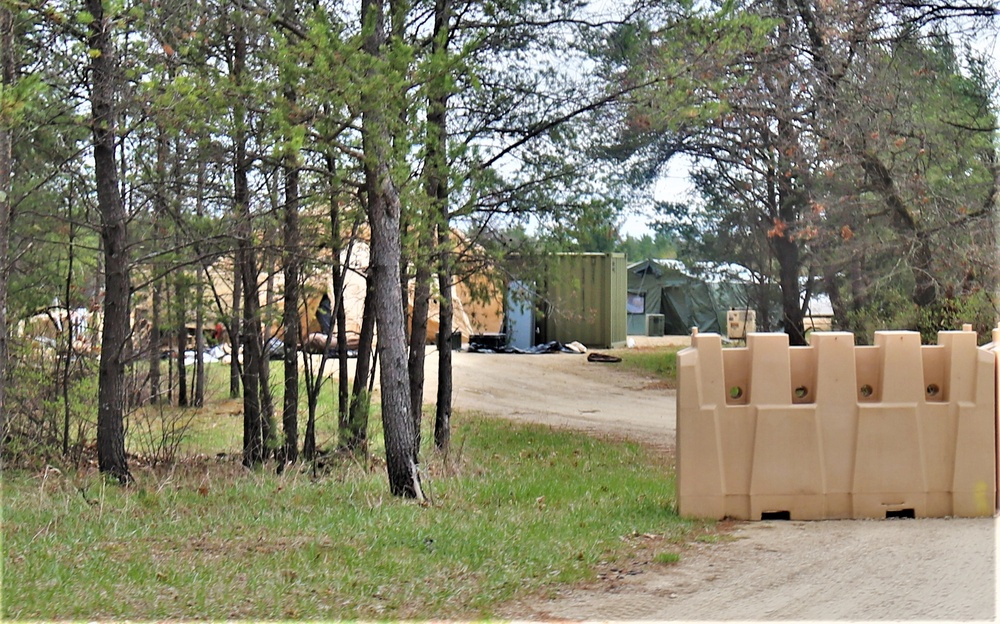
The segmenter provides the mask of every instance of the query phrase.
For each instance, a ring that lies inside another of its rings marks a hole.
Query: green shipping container
[[[621,253],[582,253],[578,254],[558,254],[550,258],[546,278],[544,322],[546,340],[566,343],[577,341],[591,348],[614,348],[624,346],[627,338],[626,300],[627,294],[627,268],[625,255]]]

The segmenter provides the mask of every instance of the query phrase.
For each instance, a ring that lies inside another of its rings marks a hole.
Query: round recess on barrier
[[[807,387],[803,385],[804,386],[799,386],[794,390],[794,394],[795,398],[801,400],[807,398],[809,394],[809,391]]]
[[[739,386],[734,386],[729,389],[728,395],[731,400],[738,400],[742,398],[744,394],[743,389]]]
[[[940,393],[940,387],[936,384],[932,384],[934,383],[928,385],[926,389],[926,393],[928,397],[937,397]]]
[[[872,386],[868,384],[865,384],[860,387],[860,394],[862,398],[870,398],[874,393]]]

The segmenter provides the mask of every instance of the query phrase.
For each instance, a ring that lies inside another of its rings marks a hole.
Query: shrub
[[[42,465],[55,461],[54,457],[68,450],[71,457],[78,459],[96,424],[94,416],[97,409],[97,357],[85,355],[59,353],[54,349],[42,344],[11,341],[11,345],[5,405],[6,415],[5,430],[0,438],[0,452],[5,463],[19,465]]]

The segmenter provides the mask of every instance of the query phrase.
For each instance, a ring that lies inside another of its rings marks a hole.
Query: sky
[[[662,174],[654,186],[652,200],[657,201],[665,201],[682,202],[696,199],[695,190],[689,178],[689,171],[692,165],[691,161],[687,157],[679,156],[671,160],[666,171]],[[627,215],[621,229],[622,237],[628,236],[639,238],[646,234],[653,235],[653,231],[647,224],[656,217],[652,212],[650,205],[643,213]]]

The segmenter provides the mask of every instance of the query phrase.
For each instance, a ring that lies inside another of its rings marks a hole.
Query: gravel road
[[[500,615],[519,620],[649,620],[918,620],[995,621],[997,600],[997,518],[800,522],[736,523],[727,541],[690,545],[677,565],[642,564],[624,576],[562,591],[556,596],[507,606]],[[612,364],[587,362],[585,356],[560,354],[532,355],[495,355],[454,353],[455,408],[490,413],[515,420],[537,422],[646,443],[663,453],[672,453],[675,439],[675,393],[650,380],[625,374]],[[433,353],[428,358],[428,398],[431,402],[435,373]]]

